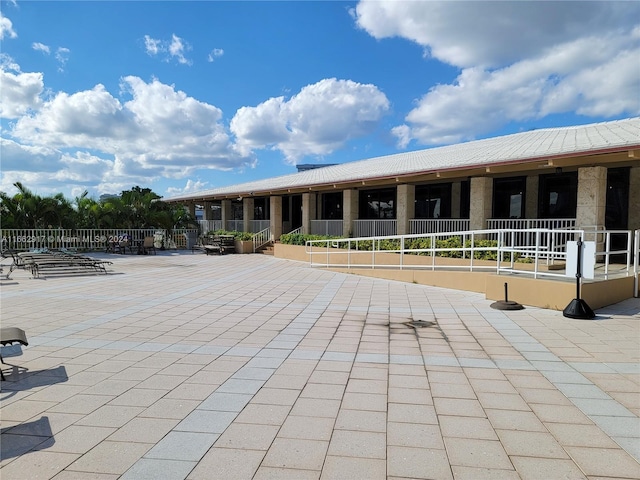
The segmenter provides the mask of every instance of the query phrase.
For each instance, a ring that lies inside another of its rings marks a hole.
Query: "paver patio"
[[[108,275],[33,279],[19,270],[1,284],[2,326],[19,326],[28,333],[29,347],[4,347],[6,382],[2,382],[0,477],[4,479],[298,479],[467,478],[471,479],[640,478],[640,301],[636,298],[598,311],[594,321],[570,320],[557,311],[529,308],[519,311],[497,311],[479,294],[341,274],[263,255],[208,256],[181,252],[159,252],[158,256],[108,256],[114,263]],[[428,320],[435,325],[421,329],[405,325],[412,320]]]

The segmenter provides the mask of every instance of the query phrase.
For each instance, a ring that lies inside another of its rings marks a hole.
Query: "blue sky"
[[[640,115],[640,2],[485,2],[363,1],[348,2],[148,1],[140,2],[0,1],[0,52],[1,191],[13,194],[15,181],[44,196],[60,192],[71,199],[87,190],[93,198],[141,185],[167,197],[295,172],[299,163],[339,163],[546,127],[591,123]]]

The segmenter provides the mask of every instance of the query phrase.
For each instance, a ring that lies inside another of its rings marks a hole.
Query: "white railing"
[[[1,250],[12,250],[53,249],[74,249],[91,251],[104,250],[110,243],[123,241],[126,237],[135,242],[142,241],[146,237],[153,237],[159,239],[158,249],[164,241],[165,248],[178,248],[189,244],[197,238],[198,231],[194,229],[174,229],[169,236],[164,229],[78,229],[74,230],[68,229],[1,229],[0,234]]]
[[[564,251],[566,242],[574,239],[574,231],[576,220],[572,218],[564,219],[491,219],[487,220],[487,228],[494,231],[504,230],[504,241],[509,244],[515,246],[523,246],[535,244],[537,232],[542,231],[543,238],[541,239],[541,243],[549,246],[548,252],[547,256],[554,257],[556,253]],[[489,239],[497,240],[497,233],[487,235]]]
[[[634,297],[638,298],[640,287],[640,230],[636,230],[634,234],[634,262],[633,260],[634,265],[633,269],[634,275]]]
[[[410,222],[410,229],[409,227],[410,234],[417,234],[434,233],[449,232],[464,231],[469,230],[470,223],[470,219],[412,219]]]
[[[266,229],[270,229],[270,220],[266,219],[268,220],[250,220],[249,223],[249,232],[254,233],[260,232]]]
[[[227,220],[226,222],[226,226],[225,230],[230,231],[236,231],[243,232],[244,230],[244,221],[242,220]]]
[[[208,232],[220,230],[224,230],[222,220],[199,220],[198,223],[203,234],[207,234]]]
[[[286,233],[292,235],[302,234],[303,232],[303,228],[302,226],[288,232]]]
[[[314,235],[335,236],[339,237],[343,236],[343,220],[311,220],[310,233]]]
[[[388,219],[384,220],[374,219],[370,220],[353,220],[353,233],[354,237],[368,237],[389,236],[397,234],[397,219]]]
[[[270,228],[266,228],[256,233],[252,236],[253,248],[253,253],[257,252],[260,248],[272,241],[272,238]]]
[[[510,230],[487,230],[448,232],[420,235],[388,236],[369,238],[354,238],[308,241],[305,250],[309,254],[311,266],[359,268],[440,269],[461,269],[471,271],[493,270],[497,273],[515,273],[549,277],[565,277],[565,271],[542,268],[555,260],[566,261],[566,245],[553,245],[554,232],[574,240],[585,237],[584,230],[560,230],[530,229],[525,232],[533,241],[527,245],[516,244]],[[632,250],[630,239],[627,250],[610,250],[610,242],[604,242],[604,250],[596,250],[596,258],[602,258],[603,262],[595,271],[596,278],[608,278],[612,275],[627,276],[635,273],[631,266]],[[614,264],[610,261],[614,255],[626,255],[624,261]],[[495,241],[486,241],[488,234],[495,235]],[[420,256],[426,256],[430,258],[418,262]],[[632,237],[632,232],[626,231],[628,238]],[[557,251],[552,255],[548,255],[555,247]],[[617,234],[622,232],[612,230],[611,234]]]

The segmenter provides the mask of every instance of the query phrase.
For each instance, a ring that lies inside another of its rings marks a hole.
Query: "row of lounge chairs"
[[[58,250],[54,251],[46,249],[42,250],[27,252],[19,252],[5,251],[1,253],[3,257],[11,257],[13,260],[5,279],[9,279],[12,272],[16,269],[22,269],[31,272],[32,278],[38,278],[44,271],[48,275],[60,275],[98,273],[107,273],[106,266],[112,264],[112,262],[94,258],[64,250]]]

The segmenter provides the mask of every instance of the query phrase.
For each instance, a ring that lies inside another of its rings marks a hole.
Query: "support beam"
[[[303,193],[302,198],[302,228],[303,234],[311,234],[311,221],[316,219],[317,213],[317,193]]]
[[[282,234],[282,228],[283,224],[282,217],[282,196],[271,196],[269,200],[270,202],[270,228],[272,237],[274,240],[278,240]]]
[[[410,233],[410,220],[415,217],[415,185],[402,184],[397,186],[397,235],[405,235]]]
[[[487,228],[487,220],[492,216],[493,186],[493,179],[490,177],[471,177],[470,192],[471,203],[470,206],[470,230],[483,230]]]
[[[351,237],[353,233],[352,229],[353,221],[358,219],[359,203],[359,192],[355,189],[347,189],[343,191],[343,237]]]

